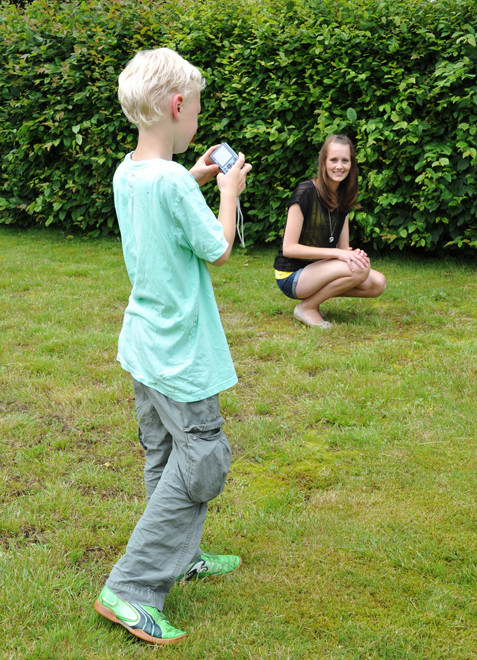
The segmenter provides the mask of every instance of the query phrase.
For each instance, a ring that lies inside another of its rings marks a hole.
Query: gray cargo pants
[[[231,448],[222,429],[223,420],[220,414],[217,394],[201,401],[184,403],[175,401],[133,379],[139,430],[139,439],[145,450],[145,466],[144,471],[147,505],[130,538],[125,553],[113,568],[106,584],[121,599],[163,609],[165,597],[184,568],[201,554],[200,544],[207,510],[207,501],[216,497],[223,489],[231,460]]]

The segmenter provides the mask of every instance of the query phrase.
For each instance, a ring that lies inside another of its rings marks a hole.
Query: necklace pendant
[[[330,233],[329,242],[330,244],[334,242],[334,231],[336,227],[337,221],[337,219],[335,222],[333,226],[332,227],[331,218],[331,214],[328,208],[328,213],[329,225]]]

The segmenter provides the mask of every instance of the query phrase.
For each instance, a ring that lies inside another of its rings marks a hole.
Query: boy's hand
[[[217,177],[217,184],[221,193],[233,192],[237,199],[244,190],[246,186],[246,177],[248,173],[252,168],[251,164],[245,162],[245,157],[243,153],[239,152],[237,161],[230,169],[227,174],[219,173]]]
[[[221,145],[216,145],[209,148],[204,155],[200,157],[196,164],[188,171],[195,179],[199,186],[203,185],[209,181],[217,175],[219,171],[219,167],[210,160],[210,154]]]

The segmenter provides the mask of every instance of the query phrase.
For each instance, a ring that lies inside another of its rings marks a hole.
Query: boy
[[[128,629],[134,635],[152,643],[169,644],[184,640],[186,633],[171,626],[162,612],[165,597],[177,579],[229,574],[241,565],[240,557],[203,554],[200,544],[208,502],[222,491],[231,460],[231,449],[222,429],[217,393],[235,384],[237,380],[212,289],[206,261],[218,266],[228,261],[235,234],[236,200],[244,189],[249,166],[242,155],[227,174],[218,174],[218,167],[210,162],[211,147],[189,172],[171,158],[185,151],[196,133],[203,79],[199,71],[174,51],[162,48],[139,52],[120,74],[118,96],[125,115],[139,129],[136,151],[126,156],[114,175],[113,188],[126,266],[132,287],[119,340],[118,361],[132,375],[141,444],[145,450],[146,508],[131,536],[124,555],[114,567],[94,607],[98,613]],[[220,194],[218,220],[208,207],[198,187],[216,176]]]

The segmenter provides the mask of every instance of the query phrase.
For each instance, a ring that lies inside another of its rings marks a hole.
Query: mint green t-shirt
[[[117,169],[113,181],[114,197],[126,266],[132,287],[119,339],[118,361],[135,379],[176,401],[184,402],[201,400],[230,387],[236,383],[237,379],[219,314],[206,261],[213,262],[225,252],[227,245],[222,226],[209,208],[195,180],[184,167],[175,162],[158,159],[134,162],[129,154]]]

